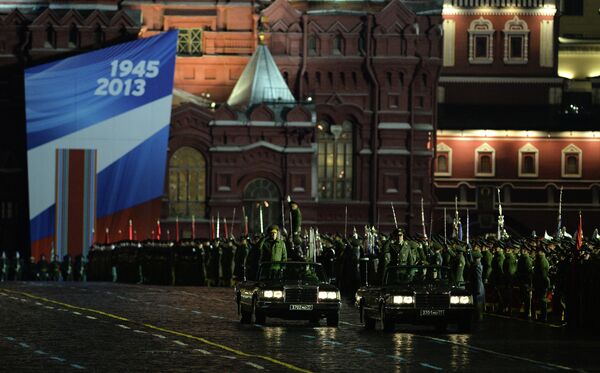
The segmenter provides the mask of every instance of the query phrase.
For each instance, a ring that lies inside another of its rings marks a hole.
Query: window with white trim
[[[519,149],[518,170],[518,177],[538,177],[538,159],[539,151],[536,147],[529,143]]]
[[[489,144],[485,143],[475,149],[475,176],[480,177],[491,177],[495,176],[495,150]]]
[[[582,176],[582,150],[575,145],[574,144],[570,144],[562,150],[561,169],[561,176],[567,178],[578,178]]]
[[[505,64],[525,64],[528,62],[529,30],[526,22],[516,16],[511,20],[507,21],[503,30],[504,36],[504,57],[503,59]]]
[[[491,64],[493,61],[493,41],[494,29],[491,21],[487,20],[482,17],[472,21],[468,30],[469,36],[469,63],[474,64]]]
[[[434,176],[452,176],[452,150],[449,146],[444,143],[439,143],[436,147],[436,155],[434,169]]]

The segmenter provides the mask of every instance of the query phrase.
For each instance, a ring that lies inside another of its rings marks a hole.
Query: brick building
[[[454,211],[454,198],[458,197],[460,210],[470,209],[474,231],[486,232],[495,231],[498,206],[498,187],[509,233],[525,234],[534,229],[540,234],[546,229],[552,233],[556,230],[560,187],[563,187],[563,222],[572,233],[576,228],[578,209],[583,211],[586,231],[590,232],[600,212],[598,158],[600,147],[597,130],[599,126],[597,113],[599,101],[592,102],[591,81],[584,83],[561,76],[559,62],[559,40],[560,4],[550,0],[518,1],[481,1],[445,0],[444,5],[444,64],[439,90],[440,114],[436,141],[435,192],[438,202],[436,216],[443,216],[442,208]],[[582,84],[590,86],[589,93],[581,95],[575,92]]]

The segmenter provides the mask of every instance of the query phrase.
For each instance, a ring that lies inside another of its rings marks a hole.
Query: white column
[[[456,25],[454,20],[443,20],[443,66],[455,66],[455,31]]]

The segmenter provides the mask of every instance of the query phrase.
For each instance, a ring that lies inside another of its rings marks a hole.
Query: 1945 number
[[[97,80],[98,85],[94,94],[100,96],[107,96],[105,95],[116,96],[120,95],[129,96],[140,96],[144,95],[146,87],[146,79],[151,79],[159,76],[159,69],[160,61],[156,60],[149,60],[151,61],[142,60],[135,64],[130,60],[113,60],[111,63],[110,78],[103,77]]]

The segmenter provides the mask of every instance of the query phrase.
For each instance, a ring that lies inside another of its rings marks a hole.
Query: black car
[[[339,290],[335,286],[331,285],[325,275],[321,264],[309,262],[268,262],[260,264],[258,280],[254,281],[244,281],[238,284],[235,289],[235,298],[241,318],[241,323],[251,323],[254,318],[255,323],[264,324],[267,317],[271,317],[292,320],[308,320],[316,323],[322,318],[327,318],[327,326],[338,326],[341,303]]]
[[[433,325],[440,331],[446,330],[448,324],[457,324],[459,331],[464,332],[470,331],[474,308],[472,294],[462,284],[453,285],[449,277],[450,271],[447,267],[433,266],[394,266],[387,268],[384,274],[381,286],[363,286],[356,293],[356,306],[359,310],[361,321],[366,329],[375,329],[376,320],[380,320],[384,331],[394,331],[396,323],[413,324],[426,324]]]

